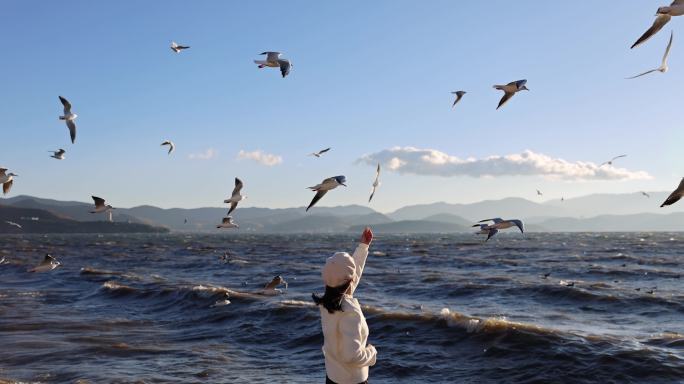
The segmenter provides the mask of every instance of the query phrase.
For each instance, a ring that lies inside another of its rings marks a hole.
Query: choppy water
[[[5,236],[0,243],[0,294],[0,380],[49,383],[323,383],[324,377],[319,316],[309,297],[312,291],[321,291],[319,272],[326,257],[336,250],[352,251],[357,240],[348,235],[332,236],[170,235],[46,236]],[[370,370],[373,383],[680,383],[684,381],[684,234],[555,234],[503,235],[483,246],[474,235],[384,236],[375,240],[357,296],[362,304],[370,327],[370,342],[378,347],[378,364]],[[289,288],[282,296],[270,297],[253,294],[278,273],[289,282]],[[52,253],[64,264],[54,271],[40,274],[25,272],[47,253]],[[237,256],[227,264],[217,259],[228,248]]]

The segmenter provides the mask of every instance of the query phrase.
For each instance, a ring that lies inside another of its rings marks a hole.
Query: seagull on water
[[[487,224],[476,224],[472,226],[474,227],[478,227],[481,229],[475,234],[486,234],[488,235],[486,241],[485,239],[485,243],[487,241],[498,233],[498,229],[492,227]]]
[[[514,81],[509,83],[505,85],[495,85],[493,86],[495,89],[503,91],[505,95],[501,99],[496,109],[498,110],[500,108],[505,104],[518,92],[523,90],[530,91],[526,86],[527,80],[522,80]]]
[[[672,192],[661,206],[662,207],[674,204],[675,203],[681,199],[684,194],[684,178],[683,178],[680,183],[676,190]]]
[[[272,281],[265,285],[263,289],[258,292],[258,294],[272,296],[278,295],[283,293],[283,291],[276,288],[280,285],[284,285],[286,291],[288,287],[288,283],[279,275],[273,278]]]
[[[3,194],[6,195],[10,190],[13,184],[13,178],[19,175],[12,173],[11,172],[6,174],[7,168],[4,168],[0,167],[0,183],[2,186]]]
[[[64,120],[70,132],[71,140],[74,144],[76,136],[76,126],[74,120],[78,117],[77,114],[71,112],[72,107],[70,103],[65,97],[59,96],[59,98],[63,106],[63,116],[59,116],[59,120]]]
[[[329,148],[323,149],[317,152],[315,152],[308,155],[310,156],[314,156],[318,158],[322,157],[320,156],[322,155],[330,150],[331,150],[330,146]]]
[[[51,157],[60,160],[66,159],[65,158],[65,152],[67,152],[63,149],[59,149],[58,151],[48,151],[54,154],[49,157]]]
[[[227,216],[222,219],[222,223],[216,226],[217,229],[224,228],[229,228],[227,229],[234,228],[239,228],[238,224],[234,222],[231,216]]]
[[[170,49],[174,51],[175,53],[179,53],[183,50],[188,49],[191,47],[189,46],[178,45],[175,41],[172,41],[170,47]]]
[[[370,203],[375,193],[377,188],[380,184],[379,180],[380,170],[380,164],[378,163],[376,171],[376,176],[374,181],[372,185],[372,188],[368,203],[369,202]]]
[[[650,198],[650,195],[647,193],[643,191],[639,192],[644,196],[648,198]]]
[[[341,185],[346,187],[346,177],[341,175],[340,176],[336,176],[325,179],[322,183],[312,187],[307,187],[310,189],[317,192],[309,205],[306,209],[306,212],[315,205],[328,191],[336,188]]]
[[[456,105],[462,98],[467,92],[463,91],[455,91],[450,93],[456,95],[456,99],[454,101],[452,105],[452,108],[456,106]]]
[[[667,62],[670,51],[672,45],[673,37],[673,32],[671,32],[670,39],[665,52],[663,56],[661,65],[657,68],[650,70],[635,76],[629,77],[626,79],[634,79],[651,73],[656,72],[666,73],[669,69]]]
[[[672,16],[679,16],[684,15],[684,0],[674,0],[671,5],[658,8],[655,21],[652,25],[630,48],[634,48],[640,45],[649,39],[663,28],[670,20]]]
[[[242,195],[241,196],[240,192],[243,187],[243,183],[240,179],[236,177],[235,180],[235,186],[232,193],[231,198],[224,200],[224,203],[231,204],[231,206],[227,214],[228,216],[237,208],[238,202],[243,200],[247,197]]]
[[[168,155],[170,155],[175,149],[175,145],[172,141],[168,140],[165,140],[160,146],[168,145],[169,147],[168,151]]]
[[[516,219],[504,220],[500,218],[493,218],[479,221],[479,223],[483,223],[491,221],[495,224],[488,225],[490,228],[494,228],[499,230],[508,228],[513,227],[518,227],[522,234],[524,231],[523,221]]]
[[[22,229],[22,226],[19,224],[15,222],[11,221],[5,221],[6,224],[17,227],[17,228]]]
[[[105,204],[105,200],[99,197],[93,196],[91,196],[93,200],[95,205],[95,209],[89,212],[93,214],[98,213],[110,212],[112,209],[116,209],[110,205]]]
[[[287,59],[280,59],[281,53],[279,52],[266,51],[268,52],[263,52],[259,55],[266,55],[266,60],[254,60],[254,63],[258,64],[258,68],[271,67],[279,67],[283,78],[288,75],[292,66],[291,62]]]
[[[601,167],[605,165],[609,165],[612,166],[614,161],[617,159],[626,157],[627,156],[625,153],[624,155],[620,155],[612,158],[612,159],[601,164],[599,167]]]
[[[37,266],[29,270],[29,272],[44,272],[52,270],[56,268],[62,264],[49,254],[46,254],[42,262]]]

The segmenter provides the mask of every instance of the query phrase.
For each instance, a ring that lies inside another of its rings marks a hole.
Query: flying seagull
[[[538,196],[543,196],[543,194],[538,188],[536,191]]]
[[[54,258],[54,257],[49,254],[46,254],[42,262],[37,266],[29,270],[29,272],[46,272],[54,269],[61,265],[61,263]]]
[[[243,183],[240,179],[236,177],[235,180],[235,186],[229,199],[224,200],[224,203],[231,204],[231,206],[227,214],[228,216],[235,210],[237,206],[239,201],[243,200],[247,197],[242,195],[241,196],[240,192],[243,187]]]
[[[456,95],[456,98],[452,105],[452,109],[458,103],[467,92],[463,91],[455,91],[450,93]]]
[[[670,20],[672,16],[679,16],[684,15],[684,0],[674,0],[671,5],[658,8],[656,15],[656,18],[652,25],[631,47],[632,49],[640,45],[645,42],[662,29]]]
[[[273,278],[269,283],[265,285],[263,289],[258,292],[259,294],[271,296],[282,294],[282,290],[276,288],[280,285],[284,285],[287,291],[288,283],[279,275]]]
[[[632,77],[626,79],[634,79],[651,73],[656,72],[666,73],[669,68],[667,62],[672,44],[673,40],[673,32],[671,32],[670,39],[664,54],[662,60],[660,67],[653,69]]]
[[[10,173],[6,174],[7,169],[5,168],[0,167],[0,184],[2,185],[3,193],[5,196],[9,192],[13,184],[13,178],[19,175],[12,173]]]
[[[167,145],[169,146],[168,155],[170,155],[175,149],[175,145],[172,141],[166,140],[160,145],[162,146]]]
[[[500,218],[494,218],[490,219],[482,220],[478,223],[483,223],[491,221],[495,224],[489,225],[489,228],[493,228],[498,230],[510,228],[515,226],[519,229],[521,233],[524,233],[524,229],[523,222],[520,220],[516,219],[504,220]]]
[[[22,226],[19,224],[15,222],[11,221],[5,221],[6,224],[17,227],[18,229],[22,229]]]
[[[342,176],[336,176],[325,179],[322,183],[312,187],[307,187],[310,189],[317,192],[309,205],[306,209],[306,212],[315,205],[328,191],[336,188],[341,185],[346,187],[346,177],[341,175]]]
[[[332,148],[328,147],[330,148],[323,149],[317,152],[315,152],[308,155],[313,156],[314,156],[318,158],[322,157],[320,156],[322,155],[330,150]]]
[[[644,196],[648,198],[650,198],[650,195],[647,193],[643,191],[639,192]]]
[[[65,152],[67,152],[63,149],[59,149],[58,151],[48,151],[54,153],[50,157],[60,160],[66,159],[65,158]]]
[[[105,204],[105,200],[99,197],[93,196],[91,196],[93,200],[95,205],[95,210],[89,212],[92,213],[100,213],[107,212],[113,209],[116,209],[109,205]]]
[[[189,46],[178,45],[175,41],[172,41],[171,44],[170,49],[174,51],[175,53],[179,53],[183,50],[188,49],[191,47]]]
[[[622,158],[627,156],[626,154],[624,155],[620,155],[612,158],[612,159],[601,164],[599,167],[601,167],[605,165],[610,165],[612,166],[614,161],[617,159]]]
[[[222,228],[239,228],[238,224],[234,222],[231,216],[227,216],[222,219],[222,223],[216,226],[217,229]]]
[[[271,67],[279,67],[283,78],[288,75],[292,66],[291,62],[289,60],[280,58],[281,54],[280,52],[267,51],[260,54],[261,55],[266,55],[266,60],[254,60],[255,63],[258,64],[258,68]]]
[[[671,205],[675,203],[681,199],[684,194],[684,177],[675,191],[672,192],[661,206],[662,207]]]
[[[495,85],[493,86],[495,89],[503,91],[505,95],[501,99],[496,109],[498,110],[500,108],[510,100],[516,93],[520,91],[525,90],[530,91],[526,86],[527,80],[520,80],[511,82],[506,85]]]
[[[481,229],[475,234],[486,234],[488,235],[486,241],[485,239],[485,243],[487,241],[498,233],[498,229],[492,227],[487,224],[476,224],[472,226],[474,227],[478,227]]]
[[[376,176],[374,181],[372,185],[371,195],[370,195],[368,203],[369,202],[370,203],[375,193],[377,188],[380,184],[379,180],[380,170],[380,164],[378,164],[377,167],[376,172]]]
[[[72,143],[76,142],[75,141],[76,135],[76,126],[74,120],[78,117],[77,114],[71,112],[72,107],[70,103],[65,97],[59,96],[60,101],[63,105],[63,116],[59,116],[59,120],[64,120],[69,130]]]

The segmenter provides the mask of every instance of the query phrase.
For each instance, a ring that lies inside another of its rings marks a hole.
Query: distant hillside
[[[136,223],[97,221],[82,222],[59,216],[47,211],[38,209],[6,206],[0,205],[0,232],[5,234],[10,233],[159,233],[168,232],[168,229]],[[16,227],[5,222],[10,221],[19,224],[22,228]]]
[[[406,220],[404,221],[400,221],[375,225],[372,228],[375,233],[405,233],[409,234],[426,233],[443,233],[468,232],[473,229],[466,226],[450,223],[434,221],[416,220]],[[362,225],[349,227],[347,230],[353,232],[359,232],[363,230],[364,226]]]
[[[554,218],[545,220],[535,225],[535,229],[541,229],[542,231],[565,232],[577,232],[581,231],[600,232],[609,232],[670,231],[674,232],[679,231],[684,231],[684,213],[679,212],[666,215],[646,213],[645,214],[623,215],[603,215],[585,219],[571,218]]]

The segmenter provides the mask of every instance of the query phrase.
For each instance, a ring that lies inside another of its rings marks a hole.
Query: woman
[[[376,348],[367,343],[368,328],[360,306],[353,294],[360,280],[365,264],[368,253],[368,249],[373,237],[370,228],[365,228],[361,237],[361,241],[352,256],[345,252],[339,252],[328,258],[322,272],[322,276],[325,287],[325,293],[321,298],[313,293],[313,300],[319,306],[324,337],[323,353],[325,358],[326,376],[326,384],[360,384],[367,383],[369,367],[374,365],[376,361]]]

